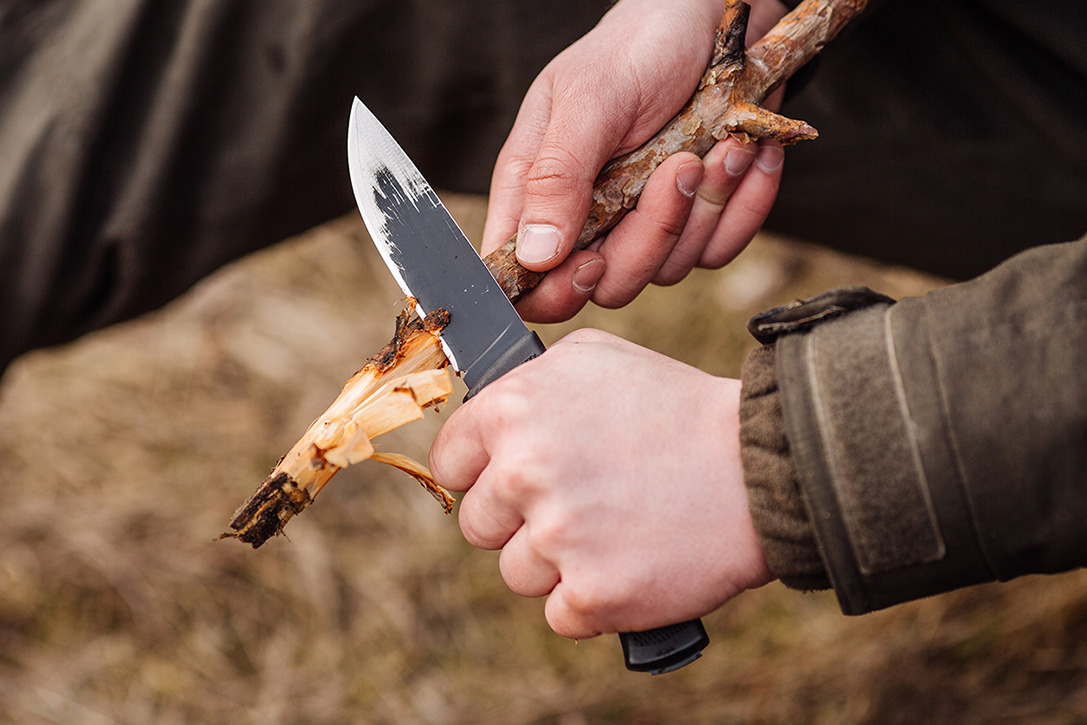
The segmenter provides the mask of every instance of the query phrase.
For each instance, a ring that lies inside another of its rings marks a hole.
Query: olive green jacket
[[[746,361],[741,411],[744,464],[753,516],[772,569],[789,586],[804,589],[833,587],[845,614],[857,614],[966,585],[1034,573],[1060,572],[1087,564],[1087,304],[1087,240],[1040,247],[1022,253],[977,279],[897,302],[860,288],[840,290],[763,314],[752,321],[751,330],[767,344]]]

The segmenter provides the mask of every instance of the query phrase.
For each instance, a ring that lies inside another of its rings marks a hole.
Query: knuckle
[[[525,501],[530,499],[541,489],[540,476],[534,474],[534,468],[525,457],[507,457],[504,461],[497,465],[494,473],[496,481],[499,481],[502,488],[510,501]]]
[[[494,548],[489,537],[483,534],[477,527],[473,519],[462,515],[465,509],[461,509],[462,514],[459,521],[462,534],[466,541],[473,546],[480,549],[491,550]]]
[[[654,283],[660,286],[670,286],[676,284],[686,278],[691,270],[690,266],[668,259],[662,266],[657,275],[654,279]]]
[[[678,239],[684,230],[688,220],[688,210],[684,209],[672,214],[668,214],[657,216],[651,219],[652,227],[657,237],[662,239],[673,240]]]
[[[614,605],[609,595],[601,588],[590,586],[575,586],[565,591],[565,606],[567,613],[577,620],[582,621],[598,621],[607,620]]]
[[[719,184],[710,183],[700,185],[697,194],[698,199],[707,214],[712,213],[719,216],[724,209],[730,198],[734,188]]]
[[[505,544],[511,533],[508,528],[485,510],[477,506],[462,506],[459,517],[459,523],[463,537],[472,545],[483,550],[497,550]]]
[[[775,199],[775,195],[755,195],[745,199],[742,206],[744,212],[759,223],[767,217],[773,206]]]
[[[561,350],[563,349],[561,345],[567,343],[580,343],[607,342],[611,340],[612,336],[602,331],[592,328],[587,327],[578,329],[564,336],[559,344],[554,345],[553,348]]]
[[[749,239],[741,239],[737,240],[728,240],[721,243],[708,246],[701,256],[698,262],[698,266],[705,269],[718,269],[723,267],[734,259]]]
[[[556,148],[546,148],[541,150],[525,177],[525,192],[527,196],[547,196],[570,193],[578,190],[581,184],[582,166],[570,153]]]
[[[519,376],[507,373],[481,391],[478,398],[489,428],[503,437],[516,434],[527,421],[531,425],[533,407],[531,399],[531,388],[520,382]]]
[[[596,607],[591,604],[592,600],[579,593],[572,594],[565,582],[560,582],[560,588],[556,588],[549,597],[545,605],[545,616],[548,623],[555,632],[562,636],[575,639],[592,637],[606,631],[615,631],[603,623],[608,622],[595,613]]]
[[[628,304],[635,299],[648,281],[632,275],[621,276],[617,275],[606,284],[598,285],[593,297],[594,303],[601,307],[609,309],[618,309]]]
[[[544,520],[537,519],[533,521],[527,532],[529,545],[535,551],[546,557],[556,557],[565,546],[568,539],[568,527],[557,520],[552,518]]]
[[[529,592],[532,588],[530,584],[519,567],[511,559],[508,553],[510,549],[503,549],[499,557],[499,571],[502,578],[510,590],[517,594],[524,596],[530,596]]]

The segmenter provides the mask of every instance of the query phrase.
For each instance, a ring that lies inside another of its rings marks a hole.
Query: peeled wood
[[[770,137],[786,145],[818,136],[814,127],[761,108],[760,103],[813,57],[867,4],[867,0],[805,0],[757,43],[743,51],[750,6],[738,0],[729,0],[717,34],[712,59],[695,95],[671,121],[640,148],[607,164],[595,182],[590,216],[575,246],[581,250],[607,233],[634,206],[650,174],[667,157],[683,150],[703,156],[719,141],[732,136],[744,142]],[[339,397],[277,465],[249,500],[237,510],[224,537],[237,538],[257,548],[279,532],[292,517],[303,510],[339,469],[370,459],[392,465],[414,476],[450,513],[454,500],[437,485],[425,467],[403,455],[374,451],[372,438],[422,416],[423,409],[443,403],[452,391],[439,339],[449,316],[439,309],[422,320],[409,320],[411,307],[398,317],[395,338],[347,382]],[[529,271],[516,262],[514,237],[484,260],[507,296],[515,302],[538,284],[545,274]]]
[[[232,530],[219,538],[237,538],[257,548],[282,530],[290,518],[302,511],[339,470],[368,459],[394,466],[413,476],[450,512],[453,504],[453,498],[435,483],[426,467],[403,455],[376,451],[372,443],[374,438],[407,423],[421,418],[425,409],[443,404],[452,392],[447,360],[440,345],[440,331],[448,322],[448,315],[441,311],[432,312],[425,320],[411,319],[412,304],[398,316],[394,339],[373,357],[346,383],[339,396],[325,412],[313,422],[305,434],[279,462],[258,489],[236,512],[230,524]]]

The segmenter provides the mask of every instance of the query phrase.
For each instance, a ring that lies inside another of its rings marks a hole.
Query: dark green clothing
[[[843,293],[830,293],[761,320],[813,320],[792,332],[785,321],[773,331],[781,337],[747,361],[742,408],[744,462],[754,516],[772,568],[789,586],[811,589],[833,585],[844,612],[856,614],[978,582],[1064,571],[1087,564],[1087,343],[1087,238],[1074,243],[1044,246],[1023,253],[977,279],[895,303],[872,297],[858,305],[838,304]]]
[[[357,95],[381,118],[432,182],[442,188],[485,193],[494,160],[530,83],[548,61],[597,22],[611,0],[284,0],[195,2],[191,0],[0,0],[0,373],[18,353],[59,342],[160,306],[226,262],[355,209],[346,168],[346,128],[352,98]]]
[[[767,227],[809,241],[962,280],[977,276],[1030,246],[1075,240],[1087,231],[1087,9],[1079,0],[1027,3],[1011,0],[873,0],[865,11],[817,57],[817,67],[806,87],[784,106],[786,114],[809,121],[821,132],[818,140],[788,148],[779,199],[767,221]]]

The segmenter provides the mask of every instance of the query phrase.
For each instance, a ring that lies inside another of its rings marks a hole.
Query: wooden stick
[[[642,147],[607,164],[595,182],[592,209],[575,248],[582,249],[608,232],[636,202],[650,174],[667,157],[682,150],[704,155],[719,141],[731,136],[747,141],[769,137],[786,144],[818,136],[814,128],[804,122],[791,120],[760,107],[762,100],[814,56],[853,17],[865,7],[867,0],[805,0],[745,53],[743,47],[750,7],[739,0],[729,0],[716,37],[711,63],[696,92],[683,110]],[[237,538],[257,548],[280,531],[291,518],[303,510],[338,470],[368,458],[392,465],[412,475],[440,501],[448,514],[454,500],[436,484],[425,467],[402,455],[375,452],[370,439],[421,416],[424,409],[445,401],[451,389],[439,337],[449,317],[439,309],[422,320],[409,320],[413,305],[398,317],[394,339],[347,382],[338,398],[276,466],[250,499],[237,510],[223,538]],[[484,260],[508,297],[515,301],[536,286],[544,275],[524,269],[515,258],[515,237]]]
[[[235,513],[230,523],[231,530],[218,538],[237,538],[257,548],[281,531],[289,520],[304,509],[340,469],[370,459],[391,465],[413,475],[450,513],[453,505],[453,498],[436,484],[424,466],[402,455],[376,452],[371,442],[377,436],[422,417],[424,409],[441,405],[452,391],[447,361],[440,343],[440,332],[448,322],[448,315],[439,309],[422,320],[409,318],[415,306],[413,302],[398,316],[394,338],[349,380],[331,406],[313,422],[305,434],[279,462],[258,489]]]

